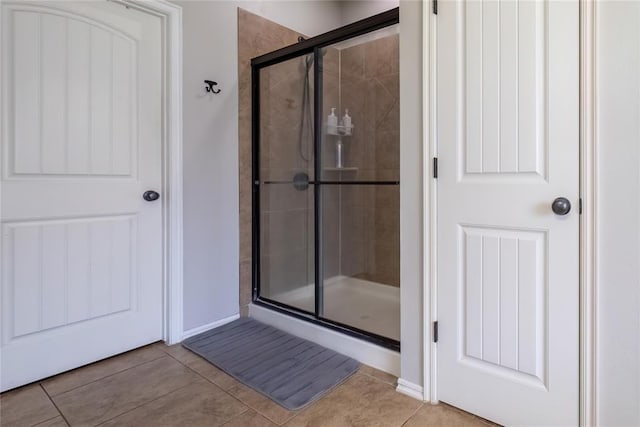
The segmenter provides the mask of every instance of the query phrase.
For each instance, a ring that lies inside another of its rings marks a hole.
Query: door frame
[[[162,332],[163,339],[168,345],[180,342],[183,337],[183,203],[182,116],[182,8],[165,0],[109,0],[128,8],[133,8],[160,18],[163,56],[162,71],[163,101],[162,114],[162,194],[163,258],[163,307]],[[0,81],[5,80],[3,74],[5,54],[0,56]],[[1,108],[3,118],[6,113],[6,106],[3,101]],[[0,258],[2,255],[2,238],[0,234]],[[7,99],[1,93],[3,85],[0,85],[0,98]],[[4,130],[0,128],[0,134],[4,139]],[[0,7],[0,20],[2,19]]]
[[[163,215],[163,337],[167,345],[175,344],[183,340],[183,189],[182,90],[182,57],[183,51],[182,8],[166,0],[109,0],[127,7],[131,7],[161,18],[163,59],[162,70],[163,91],[162,170],[163,201],[162,205]]]
[[[597,48],[595,39],[597,2],[590,0],[578,0],[580,4],[579,21],[580,33],[579,142],[580,159],[579,190],[582,211],[580,216],[579,235],[579,343],[579,417],[581,426],[595,425],[597,418],[596,392],[597,334],[597,208],[597,178],[598,174],[596,138],[596,112],[595,102],[597,91],[595,76],[597,56]],[[423,52],[422,76],[423,86],[422,96],[423,138],[423,202],[423,263],[424,267],[423,286],[423,400],[438,403],[437,380],[437,344],[433,342],[433,322],[437,320],[437,299],[438,293],[437,268],[437,181],[433,177],[433,158],[437,156],[436,64],[437,16],[433,9],[435,2],[423,2],[422,30]]]

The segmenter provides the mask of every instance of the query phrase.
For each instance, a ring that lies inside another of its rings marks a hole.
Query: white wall
[[[401,0],[400,5],[400,177],[400,222],[401,258],[401,379],[421,387],[423,386],[423,347],[422,308],[423,285],[422,204],[423,195],[422,178],[423,129],[422,122],[422,57],[423,53],[422,32],[422,2],[409,0]]]
[[[184,329],[189,330],[238,313],[239,298],[238,171],[238,118],[237,45],[237,7],[239,6],[300,32],[312,36],[341,26],[341,13],[337,2],[317,1],[174,1],[183,8],[184,54],[184,263]],[[219,95],[209,95],[203,90],[205,78],[217,81],[222,91]]]
[[[640,58],[640,2],[598,2],[596,9],[597,18],[596,39],[597,46],[596,95],[597,139],[599,160],[598,187],[598,261],[597,382],[597,400],[598,424],[604,426],[640,425]]]
[[[366,1],[360,0],[345,0],[338,2],[340,3],[342,19],[342,26],[394,8],[399,6],[399,0],[370,0]]]

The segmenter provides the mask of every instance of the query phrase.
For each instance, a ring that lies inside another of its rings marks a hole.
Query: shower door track
[[[399,23],[399,7],[320,35],[251,59],[252,85],[252,288],[253,303],[263,306],[284,314],[335,330],[344,334],[400,352],[400,342],[396,340],[337,322],[323,317],[323,281],[321,197],[320,189],[322,185],[399,185],[400,181],[334,181],[312,180],[307,183],[313,185],[314,197],[314,265],[315,270],[314,297],[314,312],[307,311],[261,296],[260,291],[260,181],[259,177],[260,131],[260,69],[305,55],[314,54],[314,115],[313,119],[314,173],[317,177],[321,173],[322,105],[322,60],[321,49],[339,42]],[[293,181],[265,181],[264,184],[293,184]]]

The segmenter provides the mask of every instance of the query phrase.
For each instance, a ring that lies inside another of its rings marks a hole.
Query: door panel
[[[5,236],[8,249],[5,255],[7,261],[9,293],[13,294],[14,303],[8,306],[7,338],[12,339],[29,334],[130,309],[134,290],[136,242],[133,238],[136,218],[132,216],[118,216],[109,218],[94,218],[90,220],[34,221],[18,223],[5,223]]]
[[[146,203],[141,196],[146,189],[162,190],[161,26],[158,18],[109,2],[80,2],[2,3],[3,100],[4,104],[2,152],[1,210],[2,244],[2,391],[161,339],[162,333],[162,217],[161,202]]]
[[[462,300],[463,334],[461,361],[482,370],[486,369],[544,387],[546,382],[546,345],[545,317],[546,283],[545,277],[547,252],[546,233],[542,231],[520,230],[509,230],[492,227],[462,226],[460,230],[462,254],[459,269],[464,272],[463,287],[459,292]]]
[[[14,135],[7,147],[12,154],[8,159],[8,175],[83,175],[130,176],[137,145],[134,121],[136,106],[136,45],[134,40],[119,32],[71,17],[17,10],[12,13],[14,22],[13,87]]]
[[[492,178],[495,173],[510,179],[534,176],[546,178],[546,141],[545,137],[547,97],[545,87],[546,54],[545,49],[546,20],[544,2],[524,1],[517,2],[476,1],[465,3],[462,14],[467,23],[458,29],[465,34],[457,40],[456,48],[461,56],[459,70],[460,95],[466,98],[466,107],[459,112],[465,135],[462,141],[463,145],[464,177]]]
[[[575,425],[578,421],[578,331],[579,122],[579,43],[578,2],[508,1],[460,1],[440,2],[438,12],[437,67],[438,163],[438,319],[440,332],[438,346],[438,398],[501,424],[534,425]],[[553,214],[550,203],[560,195],[568,198],[574,207],[566,217]]]

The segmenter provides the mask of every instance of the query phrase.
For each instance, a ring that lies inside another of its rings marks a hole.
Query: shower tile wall
[[[395,34],[340,50],[340,116],[348,108],[355,127],[352,136],[343,138],[345,149],[345,166],[356,167],[358,171],[346,172],[330,172],[345,180],[368,181],[372,180],[399,181],[399,37]],[[339,199],[341,231],[340,235],[341,261],[341,274],[398,287],[400,283],[399,214],[399,186],[341,186]],[[330,149],[327,153],[330,162],[334,159]]]
[[[252,288],[251,268],[252,258],[252,216],[251,212],[252,206],[251,195],[252,191],[251,176],[252,164],[251,151],[251,71],[250,60],[254,57],[296,43],[300,34],[294,31],[242,9],[238,7],[238,62],[239,84],[239,170],[240,192],[239,196],[240,234],[240,314],[245,317],[247,313],[247,305],[251,302]],[[271,202],[272,206],[279,206],[295,208],[301,205],[308,205],[306,200],[300,200],[300,193],[293,195],[295,200],[287,200],[293,194],[284,194],[276,190],[265,198],[265,202]],[[274,214],[273,226],[278,227],[286,217],[288,209],[282,209],[282,214],[278,220]],[[292,261],[282,257],[276,261],[285,262],[294,265]]]
[[[340,275],[341,248],[340,231],[340,186],[323,186],[322,190],[323,256],[323,274],[325,279]],[[323,117],[327,117],[332,107],[339,108],[340,90],[340,51],[332,46],[324,49],[322,63],[323,84],[322,89]],[[322,152],[323,165],[333,165],[335,161],[334,154],[334,140],[323,131]],[[328,179],[335,179],[335,176],[328,176],[326,171],[321,171],[323,178]]]

